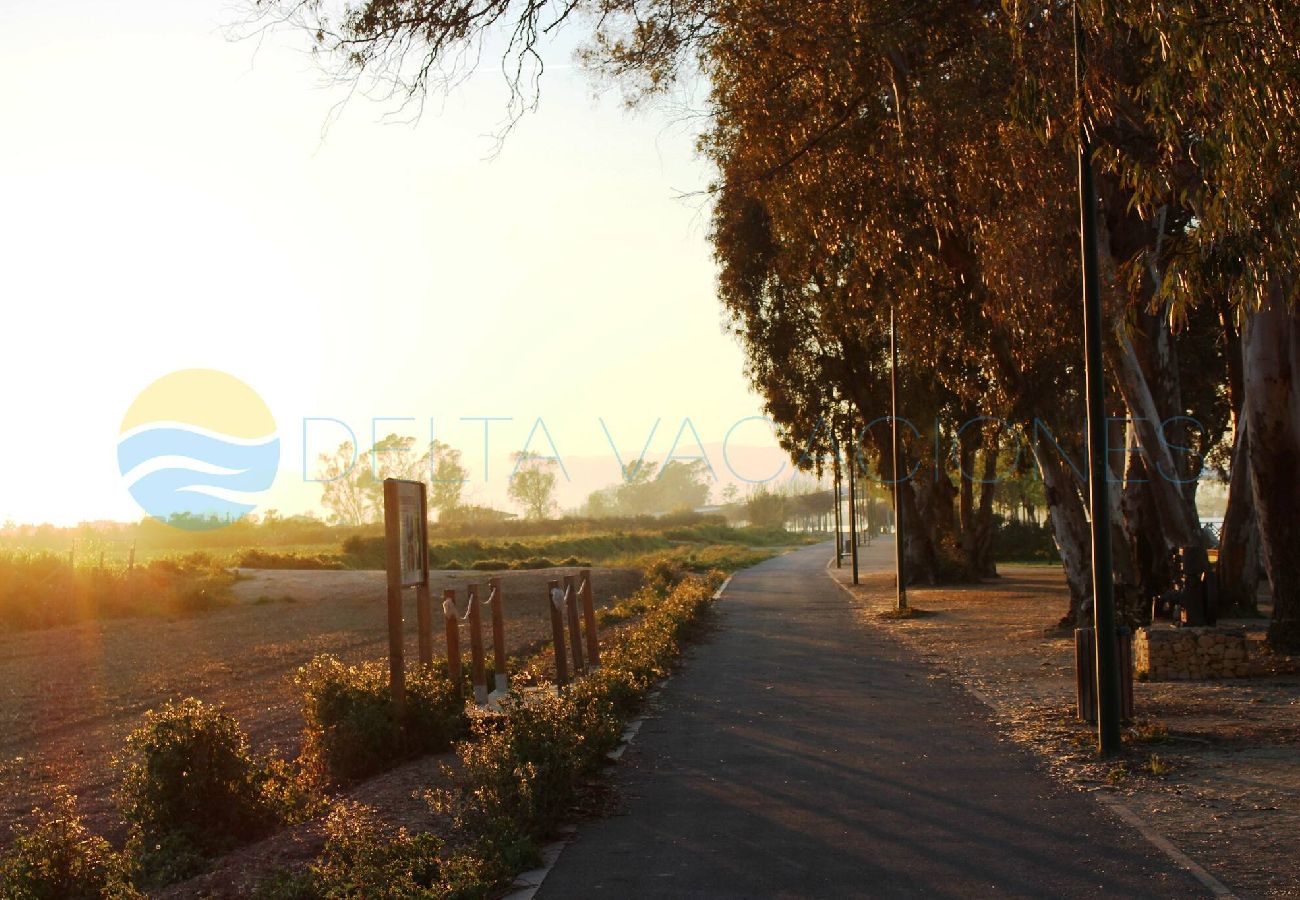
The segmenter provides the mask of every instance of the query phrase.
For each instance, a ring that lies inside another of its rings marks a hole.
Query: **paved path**
[[[627,813],[582,825],[541,888],[539,898],[638,897],[1200,897],[1207,892],[1085,795],[1057,786],[1024,752],[1000,740],[983,707],[888,638],[854,620],[845,594],[821,571],[832,548],[824,545],[786,554],[735,576],[710,634],[689,651],[687,664],[671,679],[615,776]],[[863,568],[880,570],[888,564],[890,544],[868,549]]]

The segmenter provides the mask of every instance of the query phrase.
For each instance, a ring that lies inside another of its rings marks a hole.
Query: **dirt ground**
[[[234,590],[238,603],[216,611],[180,619],[126,619],[0,636],[0,845],[8,842],[10,824],[44,801],[53,785],[68,785],[92,828],[118,841],[125,835],[111,796],[118,780],[110,760],[145,712],[168,699],[192,696],[222,705],[241,722],[257,752],[275,751],[290,757],[297,753],[301,721],[290,675],[317,654],[330,653],[350,663],[381,657],[388,652],[382,571],[244,571]],[[520,654],[551,638],[546,581],[577,573],[575,568],[501,573],[509,651]],[[598,607],[633,593],[639,583],[639,571],[594,567],[591,575]],[[431,585],[437,606],[443,588],[455,587],[463,604],[464,588],[498,572],[433,572]],[[406,603],[407,660],[416,658],[414,595]],[[435,636],[435,652],[444,649],[440,629]]]
[[[1075,693],[1073,635],[1054,626],[1068,605],[1064,578],[1058,569],[1002,566],[1002,577],[985,585],[909,589],[909,604],[927,614],[899,620],[886,615],[895,603],[893,575],[868,575],[853,593],[863,621],[908,643],[946,676],[962,681],[990,705],[1010,738],[1034,747],[1054,774],[1084,790],[1111,791],[1174,844],[1241,897],[1300,897],[1300,871],[1294,860],[1300,826],[1300,675],[1282,674],[1209,682],[1136,683],[1135,726],[1126,732],[1126,751],[1116,760],[1101,761],[1095,754],[1093,732],[1074,717]],[[1259,620],[1236,620],[1261,636],[1266,623]],[[831,575],[847,582],[847,568]]]

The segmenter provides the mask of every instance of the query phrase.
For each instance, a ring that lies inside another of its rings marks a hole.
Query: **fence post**
[[[588,663],[591,669],[599,668],[600,662],[599,643],[590,570],[584,569],[578,573],[581,580],[580,593],[586,630]]]
[[[400,533],[398,491],[397,484],[391,480],[384,480],[384,502],[387,586],[387,615],[390,669],[390,686],[393,702],[400,713],[405,707],[405,674],[401,567],[399,543],[393,536]]]
[[[582,674],[585,670],[583,655],[581,629],[578,610],[577,599],[576,581],[573,575],[565,575],[564,580],[564,592],[571,644],[572,648],[573,668],[575,676]]]
[[[494,691],[505,693],[509,691],[509,685],[505,639],[503,599],[499,576],[488,579],[489,591],[492,606],[491,610],[493,633],[494,671]]]
[[[487,693],[484,660],[484,650],[481,619],[481,606],[479,600],[479,585],[468,585],[468,593],[472,674],[475,702],[480,705],[487,703]]]
[[[433,649],[431,599],[429,587],[427,581],[417,587],[417,621],[419,658],[422,665],[432,665],[433,659]]]
[[[133,571],[134,569],[136,550],[136,545],[134,541],[133,542],[129,552],[128,563],[128,572]]]
[[[459,618],[456,608],[456,589],[444,589],[443,596],[443,607],[445,622],[447,650],[447,660],[449,676],[459,691],[462,674],[462,663],[459,639]]]
[[[563,597],[558,580],[550,580],[548,584],[556,673],[556,685],[562,687],[568,683],[567,658],[565,646],[564,626],[562,609]]]

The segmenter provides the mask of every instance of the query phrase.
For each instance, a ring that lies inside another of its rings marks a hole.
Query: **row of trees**
[[[1300,543],[1294,456],[1300,444],[1293,371],[1300,339],[1294,305],[1295,119],[1278,112],[1296,100],[1296,10],[1279,4],[1237,4],[1208,17],[1191,2],[1082,4],[1089,44],[1084,109],[1073,104],[1073,27],[1068,4],[829,3],[812,10],[776,3],[727,5],[728,23],[700,44],[714,85],[715,123],[704,144],[720,170],[713,231],[725,304],[748,353],[750,372],[795,445],[823,430],[822,451],[887,458],[888,429],[858,430],[888,405],[890,315],[900,323],[903,413],[921,427],[906,456],[926,473],[900,490],[913,573],[932,580],[955,554],[973,575],[991,571],[987,538],[998,453],[1010,442],[1021,444],[1038,470],[1072,594],[1071,616],[1090,593],[1090,566],[1083,466],[1076,159],[1078,116],[1100,149],[1101,253],[1111,331],[1107,362],[1117,453],[1110,456],[1116,578],[1135,612],[1169,584],[1172,547],[1204,560],[1207,550],[1194,503],[1198,471],[1221,443],[1230,449],[1234,484],[1224,535],[1221,577],[1229,603],[1254,601],[1252,547],[1262,547],[1276,602],[1271,638],[1283,646],[1300,644],[1300,587],[1290,555]],[[935,457],[937,448],[956,447],[957,467]]]
[[[483,518],[497,518],[504,514],[465,502],[464,489],[470,473],[462,463],[461,451],[437,440],[420,449],[414,437],[391,434],[378,441],[369,451],[359,452],[350,441],[342,443],[333,454],[320,454],[315,479],[322,484],[322,502],[334,524],[359,525],[380,523],[383,515],[383,482],[387,477],[425,482],[429,506],[440,522],[468,521]],[[545,518],[555,510],[554,496],[557,483],[554,461],[525,451],[514,454],[515,465],[507,486],[507,496],[517,504],[528,518]]]
[[[366,0],[334,14],[321,0],[260,0],[261,11],[306,25],[322,50],[336,51],[341,71],[418,97],[487,34],[505,29],[513,114],[528,108],[543,36],[568,20],[595,23],[584,57],[591,67],[623,82],[634,99],[662,94],[683,72],[702,73],[712,87],[701,148],[717,166],[712,229],[723,303],[786,446],[806,467],[887,465],[888,428],[863,428],[889,407],[889,323],[896,318],[902,343],[902,411],[917,427],[906,456],[927,474],[900,489],[911,573],[932,580],[951,568],[975,575],[992,572],[988,541],[999,456],[1015,444],[1020,467],[1037,469],[1076,612],[1090,591],[1083,455],[1076,170],[1079,123],[1098,147],[1103,290],[1110,330],[1106,370],[1118,452],[1110,456],[1116,576],[1135,602],[1168,584],[1170,549],[1206,556],[1195,507],[1196,477],[1204,461],[1220,453],[1232,475],[1219,569],[1227,598],[1250,603],[1257,556],[1262,558],[1276,604],[1269,638],[1280,646],[1300,647],[1300,477],[1299,315],[1296,306],[1300,197],[1300,8],[1283,0],[1080,0],[1087,41],[1083,106],[1075,103],[1072,5],[1054,0],[873,0],[377,0]]]
[[[389,434],[368,451],[359,454],[350,442],[342,443],[334,453],[319,455],[316,478],[322,484],[322,504],[329,511],[331,523],[347,525],[375,524],[382,520],[384,478],[422,481],[427,485],[430,508],[441,522],[465,521],[485,514],[485,509],[465,503],[464,487],[470,473],[462,464],[460,451],[436,440],[419,452],[414,438]],[[713,475],[703,460],[669,460],[661,469],[657,463],[642,461],[625,467],[623,481],[591,493],[579,513],[590,518],[653,516],[696,509],[708,503]],[[555,460],[524,451],[513,455],[515,465],[507,485],[507,495],[529,519],[545,519],[557,512],[558,467]],[[780,496],[778,505],[765,501],[770,492],[760,491],[745,504],[750,520],[779,525],[788,516],[808,514],[811,508],[806,498]],[[723,489],[723,502],[736,502],[740,494],[732,484]]]

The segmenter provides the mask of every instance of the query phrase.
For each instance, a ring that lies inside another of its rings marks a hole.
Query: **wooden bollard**
[[[567,656],[565,646],[565,639],[563,615],[561,611],[563,600],[559,581],[552,580],[548,582],[548,596],[550,603],[556,673],[556,685],[563,686],[568,683]]]
[[[491,613],[493,632],[494,670],[494,690],[498,692],[508,692],[509,686],[505,640],[503,598],[499,577],[493,577],[488,580],[489,592],[491,599]]]
[[[579,617],[576,583],[573,575],[565,575],[564,580],[564,591],[569,633],[572,648],[573,666],[575,676],[583,673],[585,669],[582,646],[581,627]]]
[[[479,587],[471,584],[468,588],[469,618],[471,645],[471,655],[472,677],[475,702],[481,705],[487,703],[487,693],[484,658],[484,650],[481,617],[481,608],[479,600]]]
[[[444,599],[443,604],[446,632],[447,658],[449,677],[459,690],[462,674],[462,663],[459,639],[459,617],[456,607],[456,589],[444,589],[443,595]]]
[[[587,651],[587,661],[590,668],[594,669],[599,667],[600,662],[599,644],[590,569],[579,571],[580,585],[579,591],[586,631]]]
[[[417,618],[419,662],[424,665],[432,665],[433,659],[433,646],[431,600],[429,589],[427,583],[417,586]]]
[[[386,595],[390,672],[390,690],[393,703],[399,715],[404,712],[406,699],[405,682],[403,604],[399,546],[396,541],[388,540],[386,544],[386,558],[387,586]],[[391,535],[397,532],[398,505],[395,493],[395,482],[384,481],[386,533]]]

